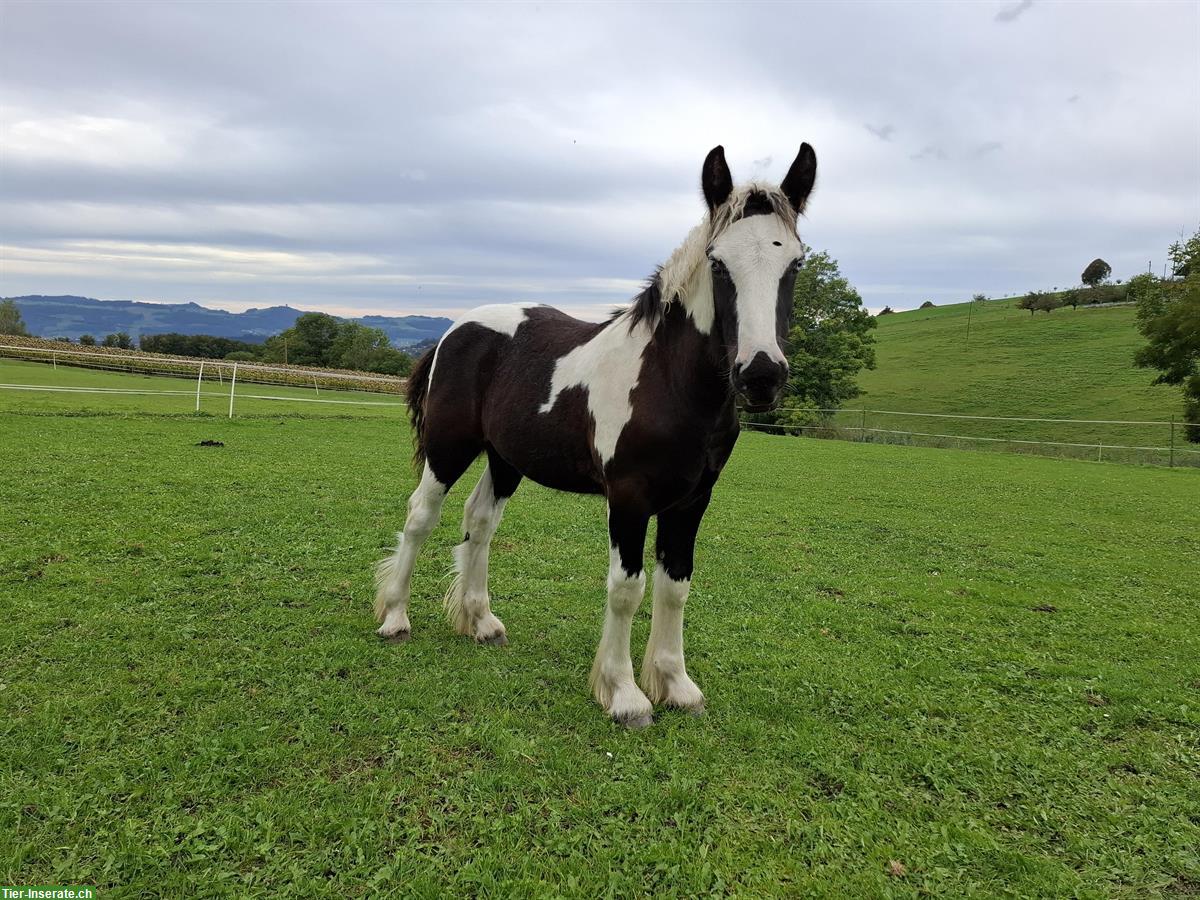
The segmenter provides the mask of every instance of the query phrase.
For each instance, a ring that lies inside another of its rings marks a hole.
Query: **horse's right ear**
[[[732,177],[724,156],[723,146],[719,145],[711,150],[704,161],[701,179],[702,189],[710,211],[714,211],[729,198],[733,188]]]

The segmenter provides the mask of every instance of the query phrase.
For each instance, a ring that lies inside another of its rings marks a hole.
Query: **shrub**
[[[921,304],[919,308],[922,309],[934,308],[935,304],[930,300],[926,300]]]

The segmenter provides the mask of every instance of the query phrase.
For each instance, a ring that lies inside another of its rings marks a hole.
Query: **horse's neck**
[[[657,326],[650,352],[656,354],[657,368],[674,395],[689,398],[694,406],[689,412],[717,418],[727,413],[731,406],[732,396],[724,350],[714,327],[709,327],[706,332],[701,330],[687,308],[680,303],[672,303],[667,305]]]

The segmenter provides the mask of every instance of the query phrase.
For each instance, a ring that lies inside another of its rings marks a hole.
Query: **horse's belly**
[[[522,475],[544,486],[554,489],[579,493],[604,493],[602,477],[593,452],[586,439],[587,432],[581,429],[556,427],[551,422],[539,421],[533,416],[523,421],[511,421],[500,432],[491,434],[491,443],[500,456],[520,471]]]

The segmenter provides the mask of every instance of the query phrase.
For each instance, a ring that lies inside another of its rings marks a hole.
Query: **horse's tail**
[[[424,427],[425,421],[425,405],[437,346],[427,351],[415,364],[409,376],[407,387],[407,400],[412,428],[414,449],[413,460],[414,467],[420,471],[426,460]]]

